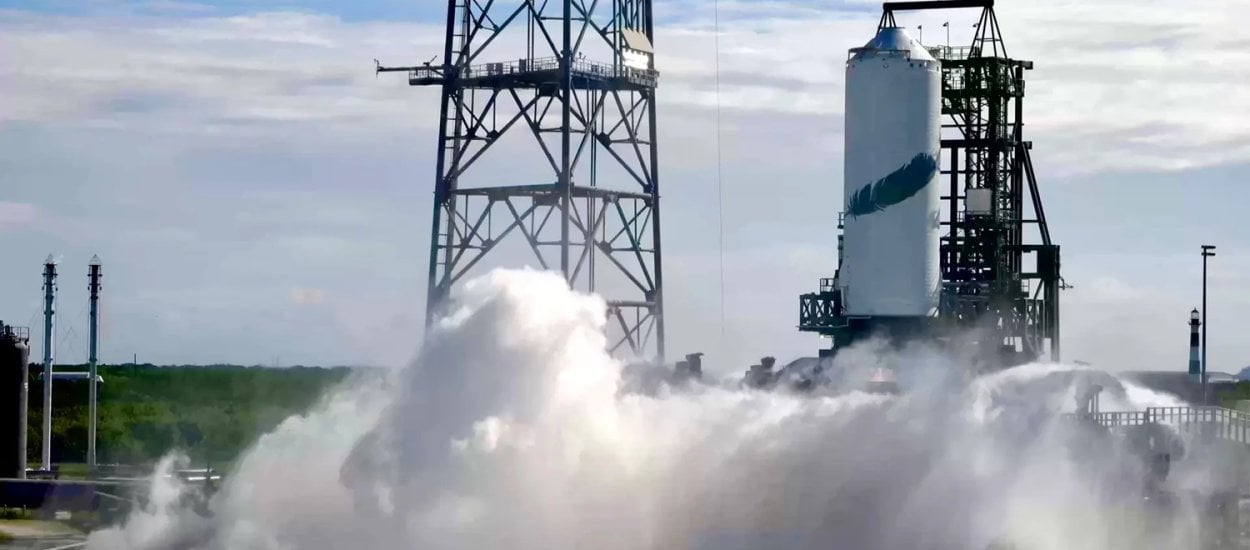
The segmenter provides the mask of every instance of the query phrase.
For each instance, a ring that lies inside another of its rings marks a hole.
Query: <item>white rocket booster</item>
[[[937,314],[941,281],[939,260],[940,198],[936,180],[939,169],[941,64],[901,28],[885,27],[865,47],[853,49],[846,67],[846,81],[843,257],[839,272],[847,317],[929,317]]]

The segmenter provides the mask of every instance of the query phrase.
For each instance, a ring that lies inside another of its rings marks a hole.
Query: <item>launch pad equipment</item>
[[[828,336],[833,344],[820,354],[827,357],[858,340],[877,335],[898,338],[973,335],[980,356],[1001,367],[1043,358],[1059,359],[1059,247],[1052,243],[1030,156],[1032,143],[1023,138],[1024,75],[1033,63],[1008,57],[991,0],[885,2],[876,36],[865,47],[852,50],[847,64],[846,119],[845,209],[839,216],[839,265],[834,277],[821,280],[819,291],[800,296],[799,330]],[[923,47],[896,24],[895,12],[955,8],[982,9],[970,47]]]
[[[29,332],[27,328],[10,326],[0,321],[0,411],[0,465],[0,478],[25,479],[27,468],[27,449],[28,437],[27,426],[29,379],[28,375],[29,355]]]

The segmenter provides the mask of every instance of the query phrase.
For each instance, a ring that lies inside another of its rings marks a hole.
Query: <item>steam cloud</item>
[[[867,348],[845,355],[846,369],[887,362],[899,368],[907,389],[900,397],[848,392],[808,395],[747,390],[712,384],[663,389],[651,396],[621,392],[623,366],[604,352],[604,304],[598,297],[572,292],[558,276],[532,271],[497,271],[464,285],[450,314],[439,322],[416,363],[383,379],[359,379],[328,396],[314,413],[289,419],[247,452],[205,511],[179,502],[183,489],[157,475],[149,504],[120,526],[91,534],[91,549],[484,549],[710,549],[801,548],[977,550],[1007,539],[1021,550],[1105,550],[1191,547],[1195,528],[1193,505],[1154,506],[1142,498],[1143,462],[1128,446],[1073,429],[1063,413],[1074,410],[1076,390],[1088,372],[1052,365],[1032,365],[977,378],[932,351]],[[1106,377],[1103,408],[1130,410],[1177,404],[1174,399]]]

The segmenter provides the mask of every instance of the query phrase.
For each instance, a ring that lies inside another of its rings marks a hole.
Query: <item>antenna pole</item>
[[[52,405],[52,390],[55,334],[54,333],[56,282],[56,261],[50,254],[45,261],[43,274],[44,282],[44,295],[45,309],[43,371],[43,409],[42,424],[41,469],[45,471],[51,471]]]
[[[101,263],[97,255],[93,257],[89,265],[89,286],[90,296],[89,301],[90,313],[89,374],[89,426],[87,456],[88,469],[94,473],[97,465],[98,394],[98,327],[99,323],[98,308],[101,272]]]

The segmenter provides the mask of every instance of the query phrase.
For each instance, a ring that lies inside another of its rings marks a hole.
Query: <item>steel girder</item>
[[[598,292],[606,296],[610,349],[649,358],[664,357],[663,297],[655,97],[658,75],[650,58],[645,67],[627,62],[626,51],[636,52],[636,36],[653,37],[651,0],[449,0],[443,64],[402,67],[378,67],[379,72],[404,71],[413,86],[438,86],[442,90],[428,277],[427,325],[437,316],[456,284],[481,267],[509,241],[521,242],[530,259],[519,263],[559,272],[577,290]],[[500,142],[528,134],[530,160],[537,160],[549,177],[501,184],[486,181],[501,175],[478,166],[498,153]]]

